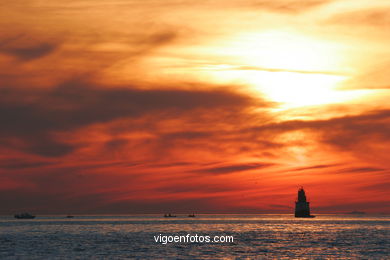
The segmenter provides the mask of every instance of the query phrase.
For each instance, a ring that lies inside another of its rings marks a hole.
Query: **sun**
[[[298,32],[273,30],[269,31],[237,33],[231,36],[206,43],[188,51],[192,54],[192,63],[180,68],[176,65],[171,69],[164,69],[166,75],[170,76],[179,74],[184,77],[218,85],[234,86],[242,90],[266,99],[276,104],[276,110],[333,104],[348,102],[357,98],[361,98],[365,93],[357,90],[345,90],[342,85],[354,76],[355,72],[351,68],[347,52],[341,43],[331,42],[323,39],[306,36]],[[177,60],[178,64],[183,61]]]
[[[247,44],[243,49],[244,61],[250,66],[246,68],[251,72],[246,75],[253,86],[273,101],[281,103],[286,107],[295,107],[313,105],[319,105],[344,101],[346,95],[336,89],[338,85],[348,77],[340,72],[341,59],[341,55],[337,49],[333,44],[303,36],[298,34],[276,31],[269,31],[256,36],[252,35],[252,41],[250,41],[250,35],[245,36],[243,42]]]
[[[350,95],[345,92],[336,89],[339,84],[345,80],[345,76],[318,74],[314,74],[291,72],[279,72],[253,71],[250,73],[245,73],[248,81],[255,91],[261,92],[265,97],[275,102],[280,103],[281,107],[286,108],[327,104],[341,102]]]
[[[215,79],[220,82],[241,82],[273,102],[280,103],[280,107],[287,108],[328,104],[342,102],[355,96],[338,89],[341,83],[349,78],[348,72],[343,66],[343,54],[340,47],[333,43],[311,38],[295,33],[279,31],[268,31],[261,33],[245,33],[239,34],[232,38],[228,44],[222,44],[214,51],[218,54],[224,55],[224,63],[207,65],[203,67],[203,72],[207,71]]]

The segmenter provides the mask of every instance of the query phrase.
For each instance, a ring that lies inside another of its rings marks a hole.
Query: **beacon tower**
[[[295,203],[295,217],[304,218],[312,218],[315,216],[311,215],[310,214],[310,208],[309,203],[306,198],[305,192],[302,186],[298,191],[298,197],[296,202]]]

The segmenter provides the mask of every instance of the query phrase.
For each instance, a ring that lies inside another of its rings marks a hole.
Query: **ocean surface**
[[[139,216],[139,214],[129,216],[78,216],[68,219],[63,216],[40,216],[31,220],[18,220],[11,217],[0,217],[0,259],[390,259],[390,216],[320,215],[313,219],[297,219],[290,215],[199,215],[194,218],[179,215],[175,218],[166,218],[156,215]],[[156,242],[155,238],[166,236],[188,236],[233,236],[234,242],[214,243],[197,242],[167,243]]]

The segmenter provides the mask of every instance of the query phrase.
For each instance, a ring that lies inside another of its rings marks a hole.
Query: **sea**
[[[295,218],[291,215],[197,215],[193,218],[183,214],[168,218],[161,215],[77,216],[70,218],[63,216],[38,216],[34,219],[15,219],[11,216],[0,216],[0,259],[390,259],[390,216],[382,215],[375,216],[361,215],[317,215],[316,218],[302,219]],[[203,241],[195,241],[195,237],[203,237]],[[210,238],[209,242],[204,241],[206,237]],[[218,242],[213,241],[215,237],[219,238]]]

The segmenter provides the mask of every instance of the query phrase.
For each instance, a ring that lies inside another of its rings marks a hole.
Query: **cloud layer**
[[[390,108],[388,103],[390,80],[386,72],[389,59],[388,6],[371,3],[357,6],[353,1],[223,1],[163,1],[69,1],[9,1],[0,7],[1,16],[0,67],[0,214],[12,214],[23,209],[41,214],[96,213],[160,213],[166,211],[212,213],[291,213],[297,187],[304,185],[315,209],[321,213],[361,210],[377,213],[387,211],[389,174]],[[321,90],[322,82],[315,82],[306,92],[299,86],[315,76],[326,81],[327,77],[342,77],[347,79],[329,89],[331,93],[360,94],[361,99],[350,98],[327,105],[300,106],[286,109],[264,90],[263,83],[300,97]],[[308,55],[292,61],[283,55],[290,49]],[[319,66],[312,57],[321,58],[333,66]],[[298,75],[303,81],[283,80],[286,75]],[[314,62],[301,67],[295,64],[305,60]]]

